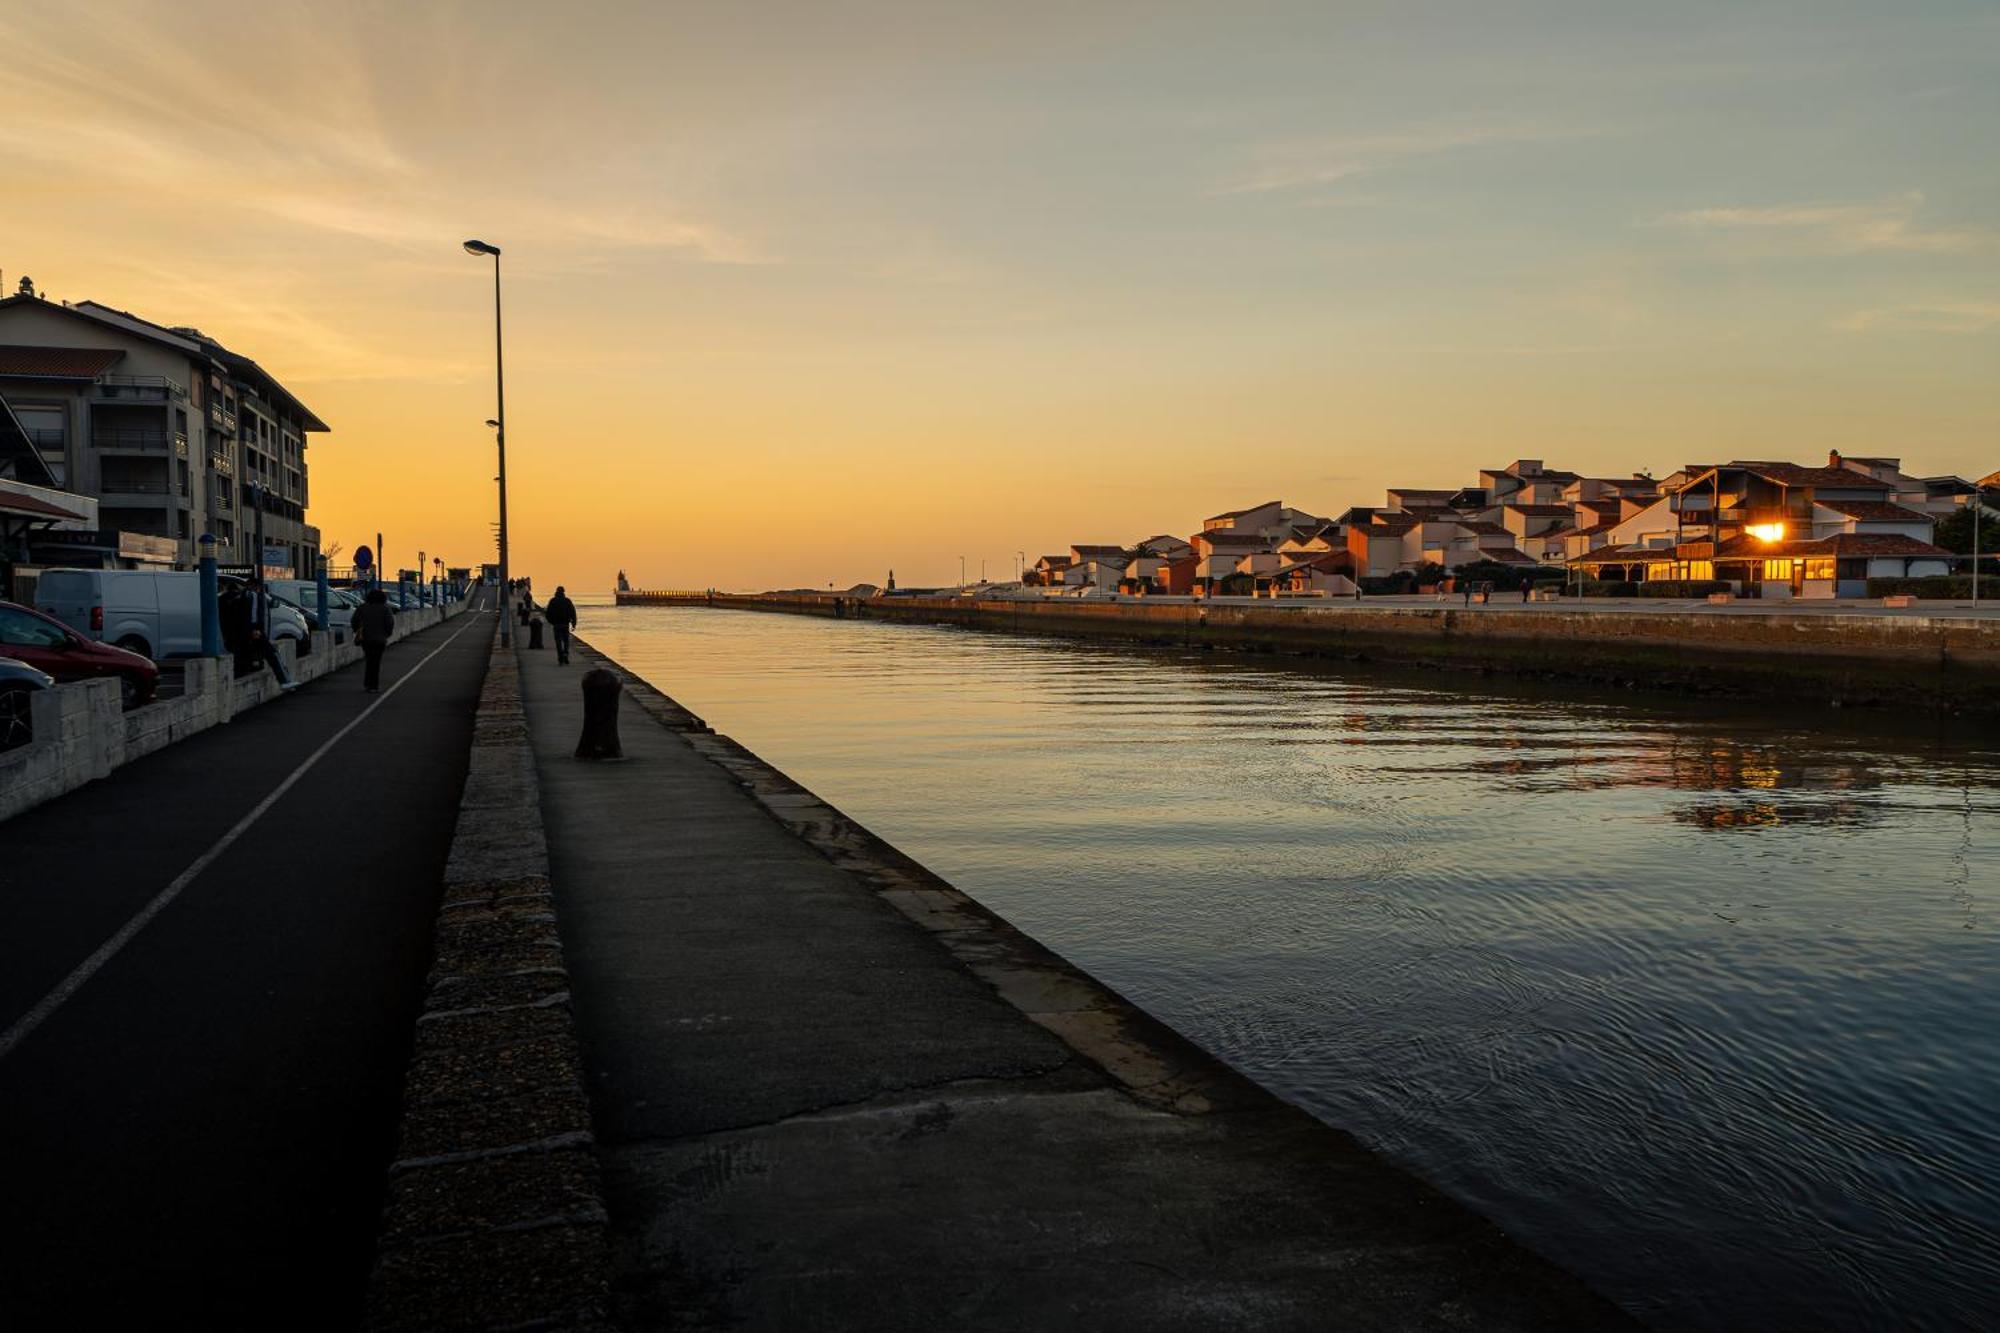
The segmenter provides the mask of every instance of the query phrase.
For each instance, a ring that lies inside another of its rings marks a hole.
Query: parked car
[[[316,582],[306,580],[270,580],[269,587],[274,597],[300,609],[313,628],[321,628],[317,624],[318,591]],[[345,641],[353,612],[358,603],[349,599],[340,588],[329,588],[328,617],[337,642]]]
[[[36,608],[92,639],[109,643],[155,660],[201,653],[199,574],[189,571],[56,569],[42,572],[36,586]],[[310,645],[307,621],[298,609],[273,604],[270,631],[273,641],[292,640],[302,649]],[[246,582],[233,576],[222,576],[223,586]]]
[[[150,659],[122,648],[92,640],[50,616],[15,603],[0,601],[0,653],[39,670],[62,682],[113,676],[119,681],[123,706],[128,709],[150,702],[157,690],[159,670]]]
[[[45,673],[16,659],[0,657],[0,752],[32,741],[32,696],[39,691],[54,687],[54,680]]]

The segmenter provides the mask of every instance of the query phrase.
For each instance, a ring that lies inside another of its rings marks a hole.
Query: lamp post
[[[465,252],[474,256],[491,256],[494,262],[495,347],[496,359],[496,418],[488,422],[495,429],[498,462],[499,510],[498,549],[500,569],[500,628],[502,647],[511,648],[513,642],[510,607],[507,496],[505,461],[504,394],[504,374],[501,307],[500,248],[476,239],[464,241]]]

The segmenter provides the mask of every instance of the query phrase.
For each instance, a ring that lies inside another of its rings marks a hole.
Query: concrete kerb
[[[106,775],[114,769],[279,697],[282,692],[272,674],[261,670],[237,679],[225,658],[193,658],[186,661],[183,693],[127,712],[121,710],[118,684],[108,679],[74,682],[36,693],[32,700],[33,741],[0,755],[0,822]],[[279,657],[294,679],[303,685],[361,660],[360,649],[350,644],[335,645],[325,633],[315,633],[313,651],[300,657],[289,640],[278,644]],[[460,602],[441,608],[420,608],[398,616],[396,640],[461,615],[468,603]]]
[[[471,758],[435,928],[435,956],[423,1013],[419,1016],[365,1318],[369,1330],[550,1328],[608,1329],[609,1258],[605,1211],[550,884],[536,773],[527,741],[516,659],[499,647],[496,640],[479,702]]]

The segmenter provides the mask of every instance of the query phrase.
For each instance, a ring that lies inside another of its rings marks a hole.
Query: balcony
[[[238,431],[238,419],[235,413],[226,411],[222,407],[211,403],[207,410],[210,427],[226,436],[234,437]]]
[[[102,375],[94,383],[92,392],[94,398],[138,402],[163,402],[171,398],[187,398],[187,388],[166,376]]]
[[[165,495],[171,492],[169,480],[163,476],[145,477],[112,474],[102,478],[99,489],[102,494],[145,495]]]
[[[218,452],[210,452],[208,463],[210,471],[219,476],[233,476],[234,470],[233,460],[226,454]]]
[[[235,505],[232,497],[225,493],[214,493],[209,498],[209,512],[216,516],[233,518],[235,514]]]

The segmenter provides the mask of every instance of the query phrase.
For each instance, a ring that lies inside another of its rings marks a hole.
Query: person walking
[[[558,584],[554,594],[544,608],[544,618],[551,627],[553,632],[558,664],[568,664],[571,632],[578,620],[575,604],[566,595],[566,589]]]
[[[367,692],[380,693],[380,675],[382,659],[393,631],[394,613],[388,606],[386,593],[378,587],[369,592],[362,606],[354,612],[349,630],[364,653],[364,687]]]

